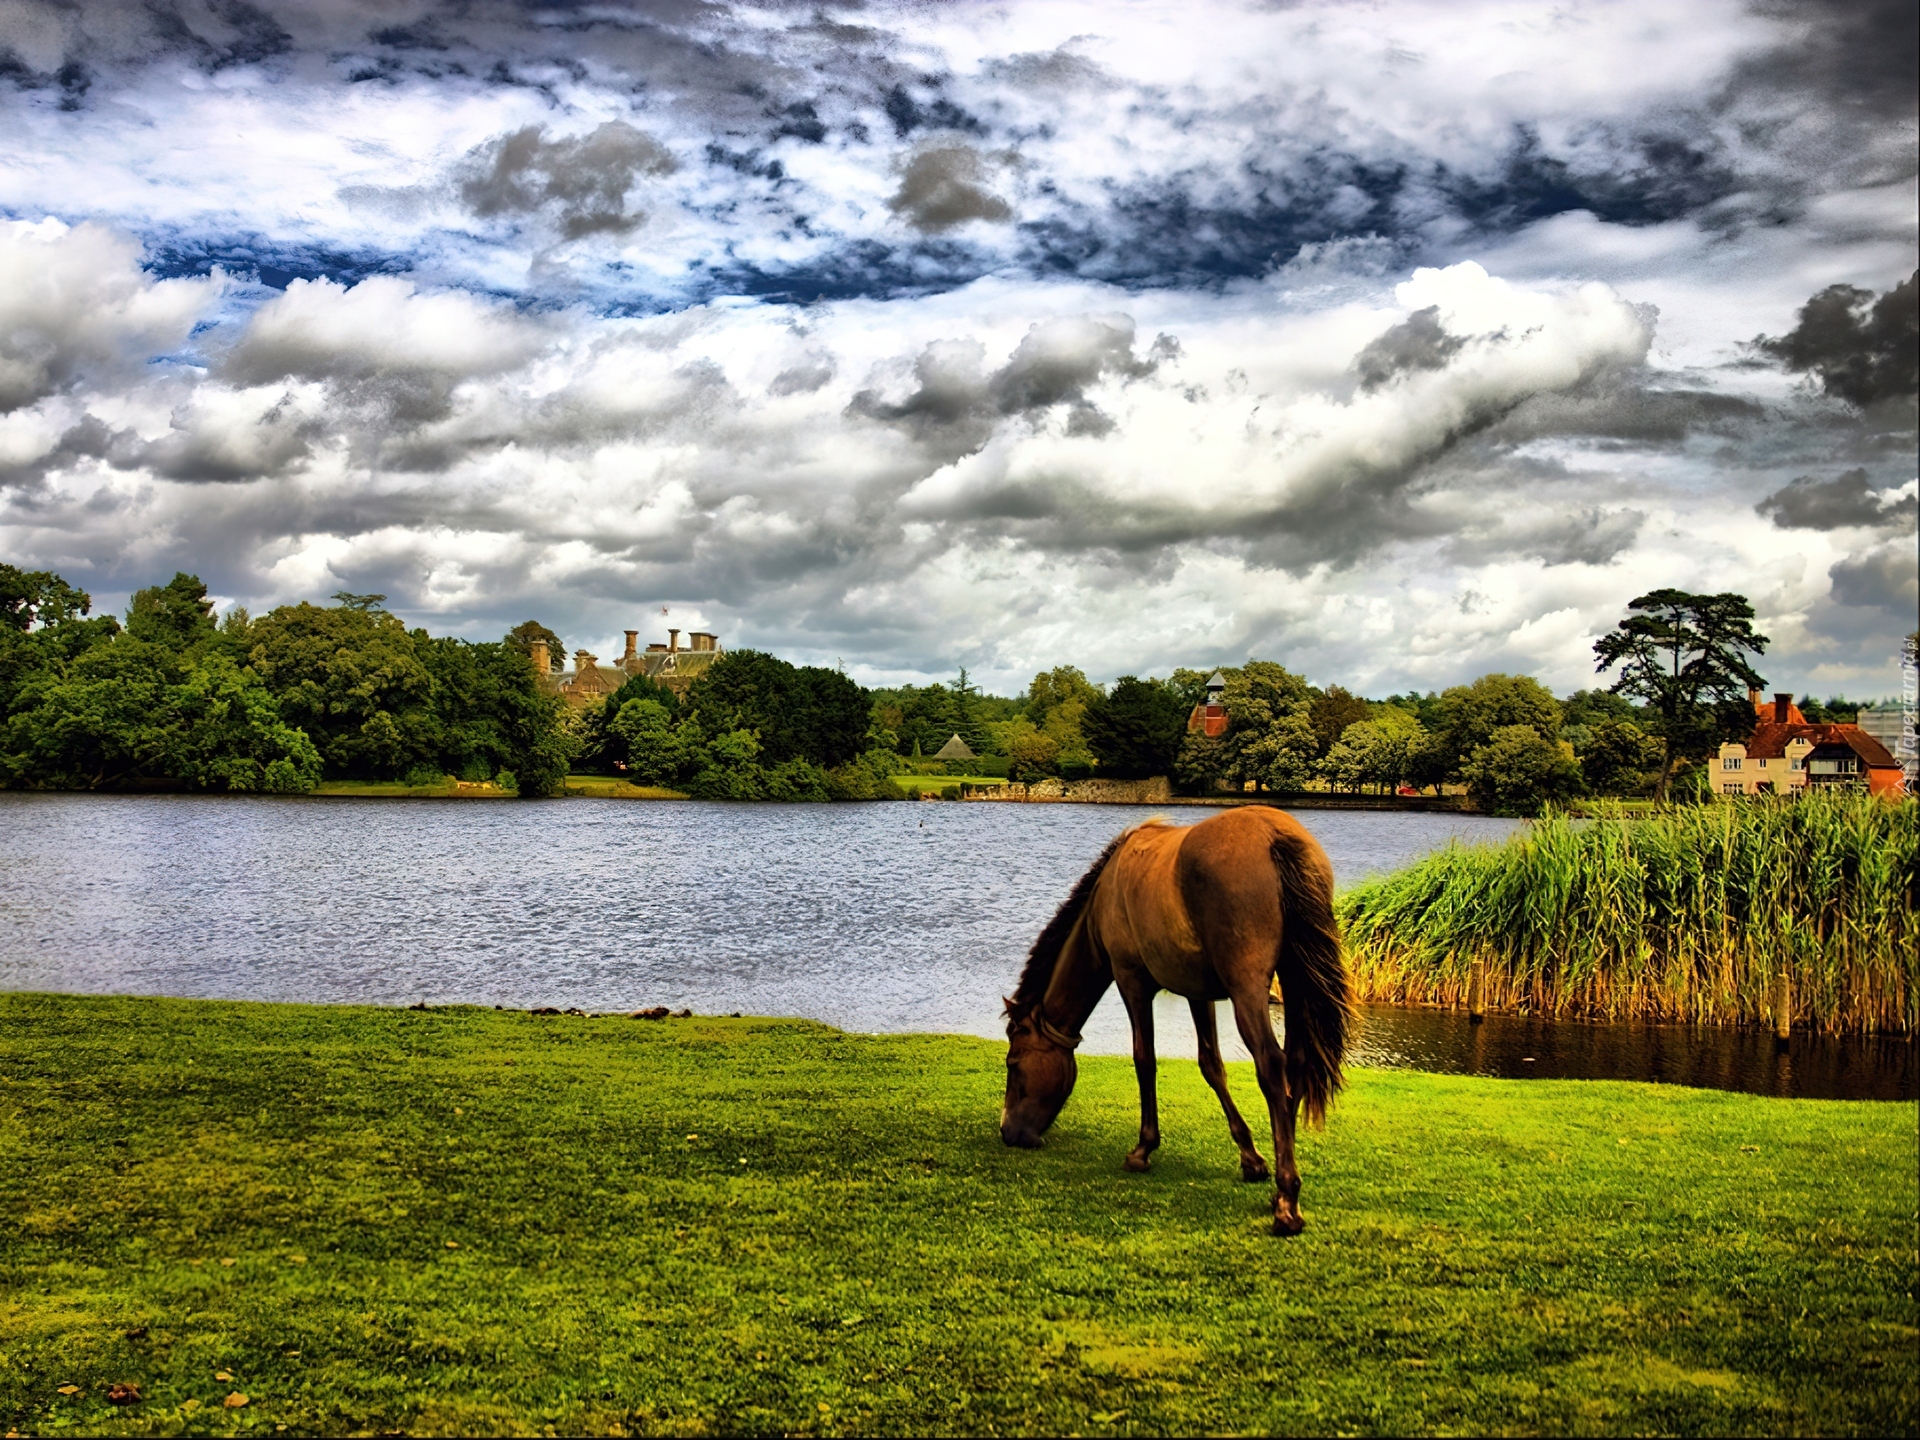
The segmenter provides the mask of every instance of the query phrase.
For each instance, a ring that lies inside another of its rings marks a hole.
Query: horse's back
[[[1292,817],[1272,807],[1258,806],[1229,810],[1187,830],[1176,868],[1176,883],[1185,910],[1209,959],[1225,980],[1228,970],[1270,967],[1276,953],[1287,903],[1274,855],[1277,847],[1291,855],[1289,870],[1298,880],[1332,895],[1332,872],[1323,850],[1309,832]]]
[[[1135,830],[1109,863],[1095,898],[1095,920],[1115,965],[1143,965],[1162,988],[1194,998],[1223,998],[1231,990],[1231,976],[1241,971],[1270,970],[1280,935],[1282,904],[1272,853],[1277,841],[1324,869],[1326,858],[1307,831],[1285,813],[1263,806],[1229,810],[1188,828],[1152,822]]]

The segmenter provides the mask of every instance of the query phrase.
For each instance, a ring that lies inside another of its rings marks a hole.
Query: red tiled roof
[[[1870,768],[1899,768],[1899,763],[1877,739],[1854,724],[1779,724],[1763,720],[1745,744],[1748,757],[1759,759],[1784,758],[1787,744],[1796,739],[1804,739],[1814,746],[1841,745],[1848,747]]]

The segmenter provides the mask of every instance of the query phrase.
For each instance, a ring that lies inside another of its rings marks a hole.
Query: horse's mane
[[[1130,829],[1115,837],[1078,881],[1066,899],[1033,943],[1013,996],[1006,1001],[1005,1012],[1010,1019],[1018,1020],[1026,1015],[1043,997],[1050,983],[1066,940],[1087,904],[1102,872],[1118,849],[1133,834]]]

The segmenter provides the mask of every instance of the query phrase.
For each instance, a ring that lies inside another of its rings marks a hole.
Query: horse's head
[[[1018,1008],[1008,1001],[1008,1079],[1000,1126],[1002,1141],[1009,1146],[1036,1148],[1068,1099],[1078,1078],[1074,1051],[1078,1036],[1068,1036],[1047,1022],[1037,1006]]]

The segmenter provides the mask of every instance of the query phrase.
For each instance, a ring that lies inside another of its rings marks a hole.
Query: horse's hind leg
[[[1274,1142],[1276,1191],[1272,1224],[1276,1234],[1295,1235],[1305,1228],[1298,1206],[1300,1183],[1294,1152],[1295,1124],[1297,1104],[1289,1089],[1286,1058],[1273,1029],[1268,1006],[1268,990],[1263,977],[1258,988],[1234,993],[1233,1002],[1237,1027],[1254,1059],[1258,1080],[1270,1112]]]
[[[1243,1179],[1250,1181],[1265,1181],[1269,1175],[1267,1164],[1255,1148],[1250,1130],[1231,1097],[1219,1048],[1213,1001],[1190,998],[1189,1003],[1198,1040],[1198,1061],[1203,1076],[1217,1095],[1226,1117],[1232,1137],[1240,1152]]]

